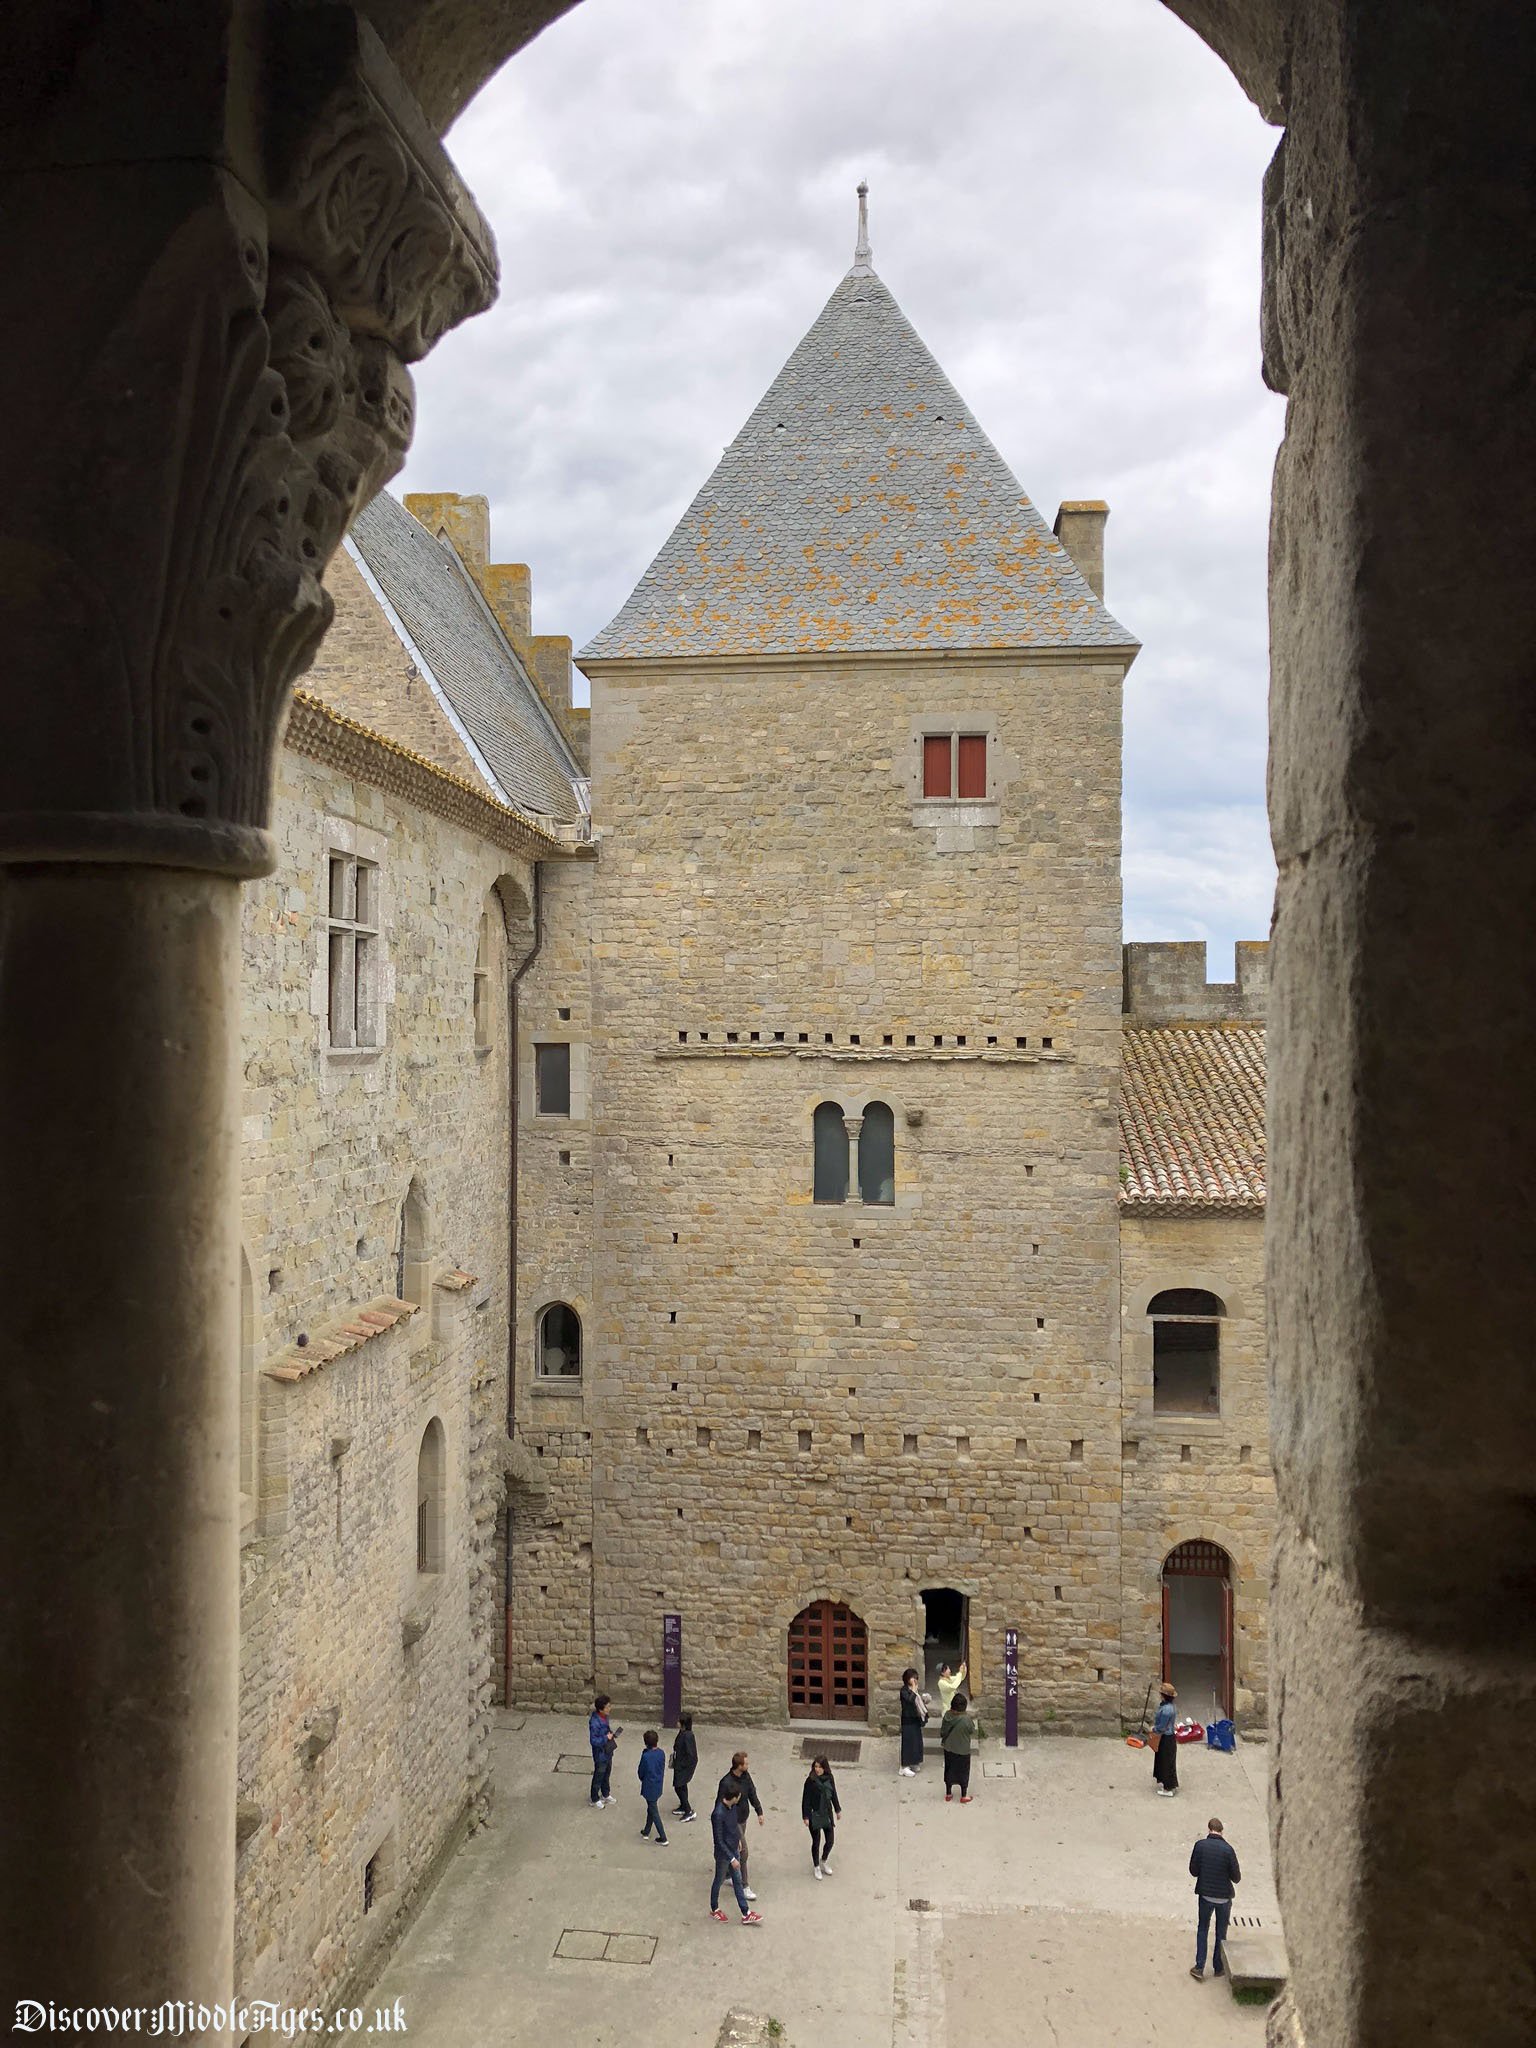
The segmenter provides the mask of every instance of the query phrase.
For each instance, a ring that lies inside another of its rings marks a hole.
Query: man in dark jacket
[[[1188,1869],[1194,1878],[1198,1904],[1198,1925],[1195,1963],[1189,1974],[1198,1981],[1203,1980],[1208,1938],[1214,1918],[1213,1974],[1218,1977],[1224,1974],[1222,1951],[1226,1939],[1235,1888],[1241,1877],[1237,1855],[1225,1838],[1222,1821],[1214,1817],[1207,1822],[1208,1834],[1193,1846]]]
[[[685,1821],[693,1821],[696,1817],[689,1796],[689,1785],[697,1768],[698,1754],[692,1714],[684,1711],[679,1718],[679,1731],[674,1742],[671,1761],[677,1815]]]
[[[728,1878],[733,1888],[744,1925],[759,1925],[762,1917],[750,1908],[741,1877],[741,1847],[738,1792],[723,1788],[711,1813],[715,1864],[710,1906],[712,1917],[723,1922],[728,1917],[719,1904],[720,1887]]]
[[[741,1839],[739,1857],[741,1875],[746,1898],[751,1900],[757,1897],[747,1880],[749,1852],[745,1834],[747,1812],[749,1808],[756,1812],[759,1826],[764,1824],[764,1811],[748,1768],[748,1753],[736,1751],[733,1755],[731,1769],[719,1782],[716,1799],[723,1798],[728,1789],[734,1791],[740,1804]]]

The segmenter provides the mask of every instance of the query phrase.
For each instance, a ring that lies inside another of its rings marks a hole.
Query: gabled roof
[[[471,576],[451,546],[429,534],[391,494],[382,491],[354,522],[347,544],[418,667],[423,668],[478,772],[500,800],[523,812],[573,823],[583,814],[573,786],[583,775],[564,737]],[[390,726],[369,720],[392,738]]]
[[[1120,1121],[1122,1165],[1121,1207],[1133,1213],[1262,1213],[1266,1198],[1265,1029],[1254,1023],[1128,1025],[1124,1027]]]
[[[580,659],[732,656],[798,652],[1034,648],[1134,648],[1136,643],[1096,596],[863,255],[862,251],[613,621],[584,648]]]

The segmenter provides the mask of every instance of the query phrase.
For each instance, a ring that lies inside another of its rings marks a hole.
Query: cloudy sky
[[[449,147],[499,237],[504,285],[498,307],[445,341],[419,372],[418,438],[400,489],[480,491],[491,499],[495,556],[533,564],[536,629],[584,640],[615,612],[852,259],[858,178],[870,179],[874,265],[1048,520],[1064,496],[1109,500],[1107,600],[1145,644],[1126,685],[1126,936],[1210,939],[1212,976],[1230,975],[1230,941],[1267,933],[1273,877],[1263,810],[1266,516],[1283,406],[1260,383],[1257,352],[1259,182],[1275,140],[1218,60],[1154,0],[584,0],[493,81],[453,130]]]

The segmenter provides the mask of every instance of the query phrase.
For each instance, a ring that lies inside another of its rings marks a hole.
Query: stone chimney
[[[1109,513],[1107,502],[1096,501],[1063,501],[1056,516],[1053,531],[1097,597],[1104,598],[1104,531]]]
[[[568,722],[571,706],[572,641],[568,636],[543,635],[523,639],[517,643],[517,649],[542,699],[564,729]]]
[[[404,507],[423,527],[436,536],[446,537],[477,581],[483,582],[489,554],[489,507],[487,498],[479,495],[466,497],[451,493],[417,493],[404,496]]]
[[[531,569],[524,564],[499,564],[488,566],[480,579],[484,594],[509,641],[516,643],[531,637]]]

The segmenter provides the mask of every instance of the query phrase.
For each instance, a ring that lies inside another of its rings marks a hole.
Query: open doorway
[[[1199,1540],[1182,1543],[1165,1560],[1162,1576],[1163,1634],[1163,1674],[1177,1688],[1179,1713],[1205,1722],[1230,1716],[1232,1709],[1232,1579],[1230,1558],[1219,1545]]]
[[[957,1670],[969,1661],[969,1597],[952,1588],[923,1589],[922,1596],[924,1608],[923,1683],[926,1690],[934,1692],[941,1666],[947,1663]]]

